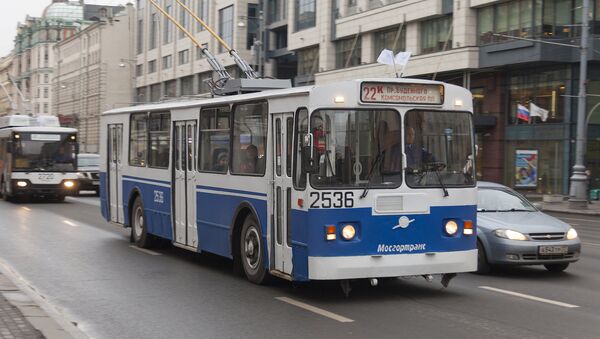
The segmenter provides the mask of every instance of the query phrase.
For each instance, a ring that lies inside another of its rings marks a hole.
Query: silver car
[[[550,272],[560,272],[565,270],[571,262],[575,262],[580,258],[581,242],[575,229],[565,222],[541,212],[521,195],[508,187],[498,184],[487,182],[478,182],[477,246],[479,251],[478,262],[478,272],[487,274],[494,265],[544,265]]]

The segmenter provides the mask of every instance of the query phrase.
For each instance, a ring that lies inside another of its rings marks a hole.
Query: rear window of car
[[[87,156],[83,157],[79,156],[81,157],[78,157],[78,166],[81,167],[98,167],[99,165],[99,157],[91,157]]]

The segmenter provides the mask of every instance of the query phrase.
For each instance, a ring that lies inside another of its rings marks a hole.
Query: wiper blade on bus
[[[440,162],[429,162],[431,163],[426,163],[426,171],[434,171],[443,191],[444,195],[444,197],[448,197],[449,195],[448,191],[441,177],[440,173],[440,169],[443,169],[446,165]]]
[[[373,174],[374,170],[383,157],[385,151],[380,151],[377,155],[369,171],[367,178],[367,182],[363,191],[360,197],[360,199],[362,199],[366,197],[373,177]]]

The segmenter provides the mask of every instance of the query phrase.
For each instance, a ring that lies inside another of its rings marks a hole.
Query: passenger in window
[[[245,148],[244,158],[240,168],[242,173],[257,173],[258,150],[255,145],[251,144]]]
[[[386,121],[380,121],[378,127],[378,144],[383,157],[381,160],[381,173],[394,173],[401,172],[402,168],[402,152],[399,131],[390,131]]]
[[[217,159],[217,161],[213,166],[212,170],[218,172],[226,172],[228,168],[228,154],[227,152],[223,152],[221,153],[220,153]]]

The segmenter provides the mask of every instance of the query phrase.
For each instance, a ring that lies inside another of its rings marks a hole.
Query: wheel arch
[[[142,197],[141,191],[141,189],[137,186],[136,186],[129,192],[129,196],[128,196],[126,208],[124,208],[124,212],[126,212],[126,215],[124,215],[124,226],[127,227],[131,227],[130,218],[132,212],[133,204],[136,198],[141,197]],[[143,197],[142,200],[142,207],[144,202],[143,201]]]
[[[255,207],[248,201],[244,201],[239,204],[234,213],[230,228],[230,247],[231,251],[230,255],[234,260],[234,264],[235,262],[239,263],[240,243],[241,231],[245,220],[249,215],[253,215],[257,222],[260,229],[261,235],[262,237],[266,237],[266,231],[261,224],[261,219],[260,221],[259,215]]]

